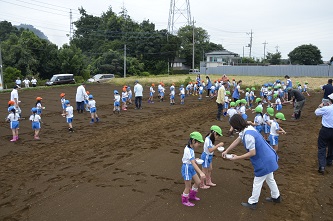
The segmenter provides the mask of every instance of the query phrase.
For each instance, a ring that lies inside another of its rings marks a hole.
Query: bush
[[[85,81],[83,77],[81,76],[74,76],[75,82],[78,83],[83,83]]]
[[[141,71],[140,76],[150,76],[150,73],[148,72],[142,72]]]

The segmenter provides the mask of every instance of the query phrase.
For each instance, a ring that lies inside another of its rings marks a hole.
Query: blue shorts
[[[270,134],[269,137],[270,145],[275,146],[273,145],[278,145],[278,140],[279,136],[273,135]]]
[[[66,110],[64,109],[66,109],[66,104],[62,104],[62,109]]]
[[[185,95],[183,93],[181,96],[182,101],[185,97]]]
[[[224,109],[228,109],[229,107],[229,103],[225,102],[224,105]]]
[[[261,133],[263,129],[262,125],[256,125],[255,128],[259,133]]]
[[[116,101],[118,102],[114,102],[114,106],[117,106],[115,107],[120,106],[120,102]]]
[[[254,96],[250,96],[250,100],[253,101],[254,100]]]
[[[174,95],[171,95],[170,98],[171,99],[173,100],[175,97]]]
[[[150,93],[151,98],[154,94],[153,92],[150,92]]]
[[[267,98],[269,101],[272,100],[272,96],[270,95],[268,96],[267,97]]]
[[[37,113],[39,116],[42,112],[42,109],[37,109]]]
[[[88,104],[88,100],[84,100],[84,104]]]
[[[73,122],[73,118],[66,118],[67,123],[72,123]]]
[[[11,129],[15,129],[19,128],[19,121],[13,121],[11,122],[10,123],[10,127]]]
[[[96,113],[96,107],[92,107],[91,109],[90,107],[90,113]]]
[[[199,90],[199,94],[202,95],[203,94],[203,90]]]
[[[209,155],[204,152],[203,152],[201,156],[201,159],[204,161],[202,165],[203,168],[209,168],[211,163],[212,163],[213,155]]]
[[[32,123],[32,128],[33,130],[37,130],[41,128],[40,126],[40,122],[36,121],[38,122],[34,121]]]
[[[264,124],[264,132],[265,134],[269,134],[270,132],[270,126],[268,124]]]
[[[161,92],[160,95],[162,97],[164,97],[164,92]]]
[[[183,164],[181,170],[182,176],[184,180],[192,180],[192,177],[197,174],[196,173],[196,172],[192,164]]]
[[[128,99],[131,99],[132,98],[132,94],[129,94],[128,97]]]
[[[280,104],[279,103],[276,107],[277,112],[278,111],[282,110],[282,105]]]
[[[122,98],[122,102],[124,103],[128,100],[126,98]]]

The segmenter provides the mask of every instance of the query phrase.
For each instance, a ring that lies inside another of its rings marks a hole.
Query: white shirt
[[[143,94],[143,89],[142,85],[139,84],[139,83],[136,83],[135,87],[134,85],[134,89],[135,97],[137,97],[141,96],[142,98]]]
[[[7,117],[8,120],[9,118],[10,122],[16,121],[20,120],[18,119],[20,118],[18,113],[15,113],[15,116],[13,112],[11,112]]]
[[[193,149],[188,147],[187,145],[184,149],[184,153],[183,155],[182,162],[186,164],[191,164],[191,160],[194,160],[195,158],[194,151]]]
[[[322,126],[329,128],[333,128],[333,105],[329,105],[331,106],[325,106],[321,108],[317,108],[315,111],[316,116],[322,116]]]
[[[231,108],[227,110],[227,113],[229,116],[230,119],[234,114],[238,114],[237,113],[236,109],[232,108]]]
[[[116,102],[120,102],[120,95],[119,94],[115,94],[114,97],[114,101]]]
[[[21,80],[19,79],[17,79],[16,82],[17,85],[21,85]]]
[[[80,85],[77,89],[76,98],[76,102],[82,102],[86,99],[85,98],[87,95],[85,88],[83,85]]]
[[[183,88],[180,89],[180,94],[184,95],[185,93],[185,89]]]
[[[245,138],[244,136],[245,132],[249,130],[253,130],[256,131],[256,129],[252,126],[247,126],[244,130],[239,133],[239,136],[242,140],[243,143],[243,137],[245,141],[245,145],[246,149],[250,150],[255,149],[255,139],[252,135],[248,134],[245,135]]]
[[[73,107],[72,106],[68,106],[66,107],[66,111],[67,113],[66,118],[72,118],[74,116],[73,113]]]
[[[36,114],[35,115],[31,115],[29,119],[31,121],[35,122],[39,122],[41,119],[40,115]]]
[[[11,97],[10,100],[15,101],[15,97],[17,99],[16,102],[18,102],[19,98],[17,89],[13,89],[11,93]]]
[[[94,100],[89,100],[88,102],[88,106],[91,108],[95,108],[96,106],[96,101]]]
[[[239,110],[239,111],[241,114],[245,114],[246,112],[246,107],[245,106],[241,106]]]
[[[127,98],[128,96],[126,91],[124,92],[123,90],[122,94],[122,98]]]
[[[268,121],[270,121],[270,116],[268,114],[264,114],[263,117],[263,123],[266,124],[267,124]]]
[[[272,120],[268,121],[270,122],[270,134],[275,136],[279,136],[278,132],[276,131],[279,131],[279,125],[276,121]]]
[[[254,119],[254,123],[257,125],[262,125],[263,123],[263,117],[259,114],[257,115],[256,115]]]
[[[214,150],[213,152],[209,152],[209,150],[207,149],[214,147],[214,145],[213,145],[211,140],[210,139],[208,135],[205,139],[204,145],[203,149],[206,154],[208,155],[212,155],[214,154]]]
[[[23,81],[25,85],[29,85],[30,81],[27,79],[26,79]]]
[[[32,84],[37,84],[37,81],[34,77],[31,81]]]

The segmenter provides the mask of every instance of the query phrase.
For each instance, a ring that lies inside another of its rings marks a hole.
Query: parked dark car
[[[57,85],[64,84],[75,84],[75,82],[74,75],[72,74],[55,74],[57,75],[53,75],[51,79],[48,81],[46,83],[47,86]]]

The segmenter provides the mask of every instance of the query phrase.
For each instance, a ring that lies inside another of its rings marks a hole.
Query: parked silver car
[[[114,74],[96,74],[98,75],[94,75],[92,78],[88,79],[88,82],[95,82],[99,83],[108,81],[114,78],[115,78]]]

